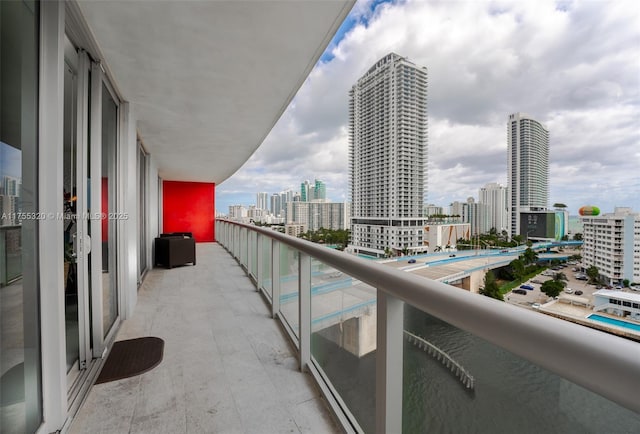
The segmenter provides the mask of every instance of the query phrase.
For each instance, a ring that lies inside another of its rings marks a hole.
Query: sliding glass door
[[[117,288],[117,206],[116,175],[118,135],[118,104],[106,81],[100,65],[92,61],[86,52],[76,48],[70,39],[65,38],[63,186],[64,214],[63,236],[64,262],[66,354],[70,403],[85,383],[86,375],[94,359],[102,356],[107,338],[117,323],[119,308]]]

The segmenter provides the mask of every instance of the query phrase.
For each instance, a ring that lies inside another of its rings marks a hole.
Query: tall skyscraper
[[[269,208],[269,197],[268,193],[264,192],[258,192],[256,196],[256,208],[264,210],[268,210]]]
[[[318,201],[325,201],[326,199],[326,187],[325,183],[320,180],[316,179],[315,184],[313,188],[313,200]]]
[[[300,201],[305,202],[311,201],[310,200],[310,184],[308,180],[305,180],[305,181],[301,183],[301,189],[300,194],[301,198]]]
[[[277,193],[273,193],[270,200],[270,210],[272,215],[276,216],[280,215],[282,206],[281,205],[281,196]]]
[[[425,195],[427,148],[427,70],[394,53],[390,53],[378,61],[358,81],[349,92],[349,149],[350,189],[352,205],[352,251],[382,257],[388,248],[398,254],[403,251],[416,252],[426,251],[423,241],[424,226],[423,209]]]
[[[487,224],[489,229],[494,228],[499,235],[503,230],[508,231],[509,227],[507,209],[508,209],[507,198],[507,188],[498,183],[489,183],[480,189],[479,194],[479,203],[485,204],[487,208]]]
[[[529,211],[541,211],[547,209],[549,192],[549,131],[543,124],[524,113],[510,114],[507,127],[508,145],[508,186],[509,224],[511,236],[521,234],[519,213]]]

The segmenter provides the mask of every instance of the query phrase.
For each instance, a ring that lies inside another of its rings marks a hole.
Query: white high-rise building
[[[269,210],[269,197],[268,193],[264,192],[258,192],[256,196],[256,208],[263,210]]]
[[[321,228],[327,229],[338,230],[347,229],[346,223],[347,221],[346,217],[348,212],[347,208],[348,204],[342,202],[338,203],[330,202],[301,202],[291,202],[287,204],[287,223],[304,224],[308,230],[315,231]]]
[[[549,131],[543,124],[524,113],[510,114],[507,127],[508,145],[508,162],[507,160],[509,231],[511,236],[521,234],[519,213],[529,211],[541,211],[547,209],[549,193]]]
[[[609,284],[619,284],[625,279],[640,283],[640,213],[635,213],[629,208],[618,207],[611,213],[598,216],[581,216],[583,227],[582,265],[585,269],[594,266],[598,268],[601,277],[605,278]]]
[[[281,203],[281,196],[277,193],[273,193],[270,199],[270,209],[271,213],[275,216],[279,216],[281,213],[282,208]]]
[[[504,230],[508,231],[509,225],[507,208],[508,210],[507,197],[507,188],[498,183],[489,183],[479,189],[479,203],[485,204],[487,208],[487,224],[489,229],[494,228],[499,235]]]
[[[427,151],[427,70],[394,53],[382,58],[367,71],[349,91],[349,151],[350,189],[352,205],[352,251],[382,257],[386,247],[399,254],[404,250],[412,253],[426,251],[423,239],[424,227],[423,210],[425,194]]]

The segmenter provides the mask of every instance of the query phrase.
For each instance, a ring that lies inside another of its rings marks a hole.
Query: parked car
[[[564,292],[568,294],[572,294],[574,292],[573,289],[569,288],[565,288],[564,291]]]
[[[541,304],[539,303],[534,303],[530,306],[534,309],[539,309],[541,306]]]
[[[520,286],[521,289],[530,290],[534,290],[534,287],[530,285],[526,284],[524,284]]]
[[[454,254],[450,254],[449,257],[456,257],[456,255]]]
[[[574,294],[579,296],[582,295],[583,295],[583,291],[579,290],[576,290],[574,293]]]
[[[538,284],[542,284],[544,282],[542,281],[537,279],[533,279],[535,280],[532,280],[532,283]]]
[[[523,295],[527,295],[527,291],[526,291],[522,289],[514,289],[513,288],[512,293]]]
[[[416,263],[416,259],[409,259],[408,262],[409,264],[413,264]]]

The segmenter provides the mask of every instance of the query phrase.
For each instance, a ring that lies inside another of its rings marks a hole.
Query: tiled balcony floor
[[[271,319],[268,306],[232,257],[218,243],[197,244],[197,266],[150,270],[139,292],[138,302],[133,317],[122,324],[117,340],[146,336],[157,336],[165,340],[164,359],[159,366],[140,376],[94,386],[69,429],[71,433],[325,433],[340,432],[309,374],[300,373],[292,350],[277,322]]]

